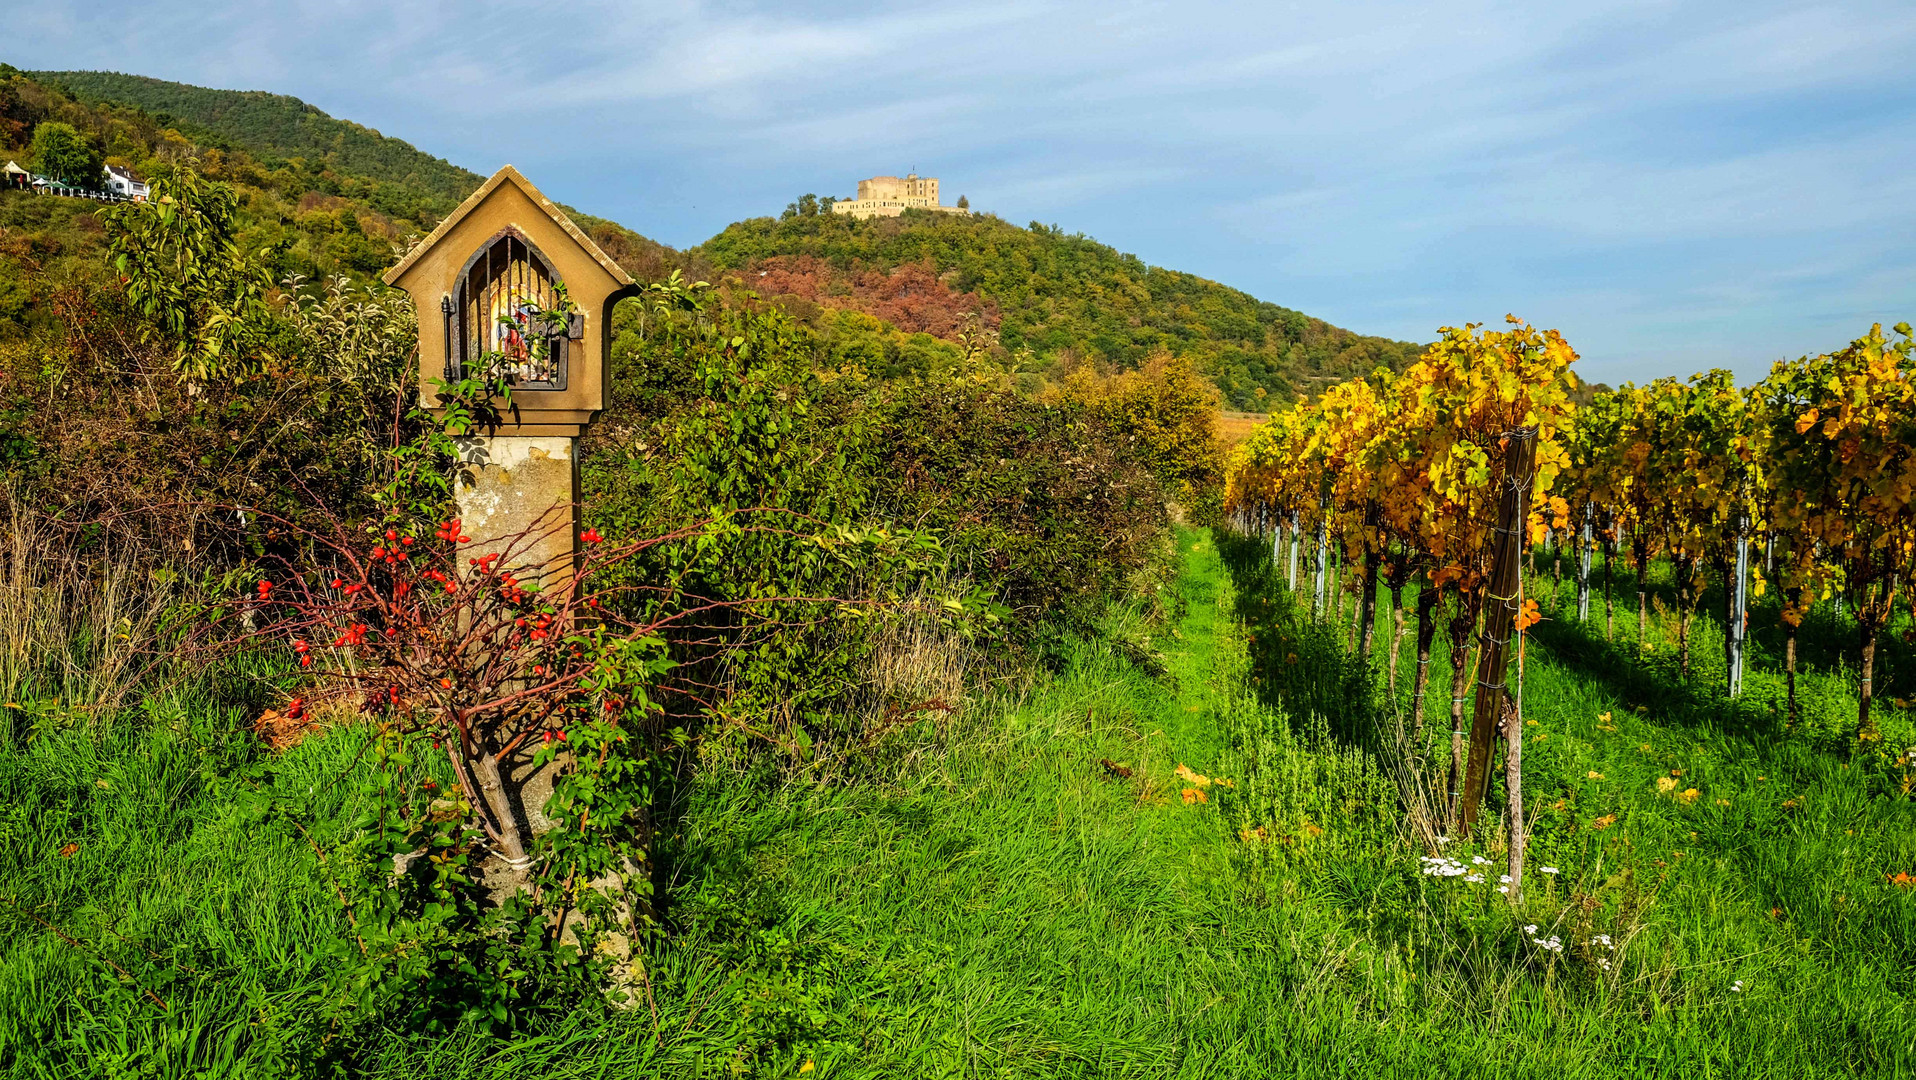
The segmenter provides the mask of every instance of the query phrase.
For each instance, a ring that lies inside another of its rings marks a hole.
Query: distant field
[[[1234,446],[1245,439],[1259,426],[1266,422],[1268,418],[1267,414],[1261,413],[1229,411],[1220,412],[1218,425],[1219,435],[1227,446]]]

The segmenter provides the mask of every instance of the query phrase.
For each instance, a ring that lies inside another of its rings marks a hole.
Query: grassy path
[[[756,911],[782,929],[744,938],[753,969],[781,968],[789,974],[748,991],[784,1013],[794,1069],[811,1060],[820,1076],[1113,1075],[1207,1075],[1189,1064],[1190,1030],[1228,994],[1231,976],[1204,945],[1210,910],[1228,878],[1228,834],[1213,804],[1186,803],[1174,771],[1180,763],[1206,775],[1224,765],[1226,747],[1214,716],[1217,632],[1225,621],[1222,568],[1207,533],[1184,535],[1185,569],[1171,586],[1173,618],[1147,639],[1137,625],[1115,627],[1140,653],[1161,652],[1163,672],[1155,677],[1100,643],[1081,646],[1065,672],[1001,715],[983,714],[907,765],[892,785],[784,793],[770,806],[743,801],[703,809],[693,846],[707,861],[685,915],[694,927],[737,942],[739,913]],[[745,895],[724,889],[724,867],[749,868]],[[1128,779],[1106,770],[1106,760],[1134,774]]]

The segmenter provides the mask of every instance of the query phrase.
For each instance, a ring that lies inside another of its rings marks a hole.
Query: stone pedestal
[[[471,557],[499,553],[501,563],[523,580],[551,589],[574,570],[577,546],[579,481],[575,439],[567,436],[492,436],[462,440],[463,468],[455,481],[455,493],[465,534],[472,537]]]
[[[568,436],[491,436],[462,441],[463,468],[456,479],[455,492],[463,532],[472,539],[464,550],[470,559],[497,553],[501,566],[529,586],[536,583],[544,590],[560,589],[576,567],[579,481],[575,439]],[[532,739],[499,765],[510,803],[529,839],[552,827],[542,810],[552,791],[552,775],[560,761],[535,769],[531,762],[540,742]]]

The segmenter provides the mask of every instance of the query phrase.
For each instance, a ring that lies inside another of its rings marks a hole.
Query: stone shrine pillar
[[[633,279],[509,164],[485,182],[382,279],[412,295],[418,317],[421,401],[429,407],[437,405],[439,383],[452,383],[490,358],[502,358],[512,377],[510,406],[495,401],[504,415],[498,426],[458,436],[466,466],[454,485],[462,524],[474,556],[498,551],[504,564],[522,579],[551,585],[575,571],[578,549],[580,492],[577,443],[604,406],[610,315],[617,301],[638,291]],[[522,826],[535,834],[550,827],[541,810],[551,790],[551,777],[531,768],[530,748],[505,771]],[[563,294],[575,307],[569,321],[547,320],[538,315],[556,310]]]

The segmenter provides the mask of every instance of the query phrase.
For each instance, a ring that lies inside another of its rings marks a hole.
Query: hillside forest
[[[586,214],[573,220],[640,284],[612,313],[606,409],[577,445],[576,561],[550,577],[461,518],[457,486],[509,408],[535,327],[569,326],[569,304],[501,316],[515,342],[421,391],[418,312],[377,278],[479,184],[478,176],[288,97],[212,91],[112,73],[0,71],[0,155],[40,169],[122,165],[153,184],[145,204],[0,192],[0,1074],[25,1077],[1894,1076],[1916,1067],[1916,609],[1905,604],[1916,535],[1911,331],[1873,329],[1742,388],[1723,372],[1612,390],[1581,383],[1571,342],[1527,323],[1437,328],[1428,347],[1363,337],[1049,226],[924,213],[858,223],[800,202],[680,252]],[[1223,408],[1270,414],[1234,446],[1220,435]]]

